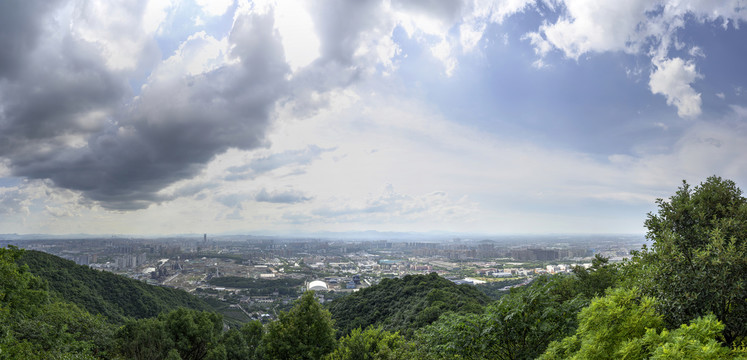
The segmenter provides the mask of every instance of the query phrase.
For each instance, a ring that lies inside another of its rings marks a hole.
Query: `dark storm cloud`
[[[0,87],[0,156],[11,155],[14,167],[22,167],[45,158],[45,154],[54,154],[58,149],[67,147],[64,136],[86,135],[102,131],[107,121],[106,114],[112,111],[119,103],[122,96],[128,93],[125,81],[107,70],[92,45],[81,42],[65,36],[58,47],[39,51],[37,57],[28,61],[25,68],[18,69],[14,81],[8,82]]]
[[[0,155],[14,176],[32,179],[48,179],[56,186],[81,192],[85,201],[93,201],[106,208],[118,210],[144,209],[151,204],[200,193],[199,189],[166,193],[161,190],[180,180],[192,178],[213,158],[231,148],[248,150],[267,145],[265,138],[267,128],[278,102],[291,102],[297,114],[307,116],[326,105],[329,91],[348,86],[377,65],[377,56],[356,54],[360,45],[375,32],[389,33],[393,24],[381,24],[382,2],[327,0],[309,5],[321,42],[319,59],[290,76],[279,35],[274,29],[273,13],[240,15],[235,20],[228,37],[234,62],[200,75],[184,76],[167,65],[145,70],[154,55],[155,40],[135,33],[139,55],[134,70],[110,70],[101,54],[107,51],[105,45],[80,40],[68,24],[51,25],[51,10],[57,3],[50,1],[11,1],[0,4],[0,140]],[[233,169],[228,178],[249,178],[284,166],[308,164],[327,150],[312,146],[306,149],[276,154],[256,160],[245,167]],[[264,193],[255,201],[290,202],[307,201],[302,194]],[[152,71],[140,94],[133,98],[128,77],[144,71]],[[84,23],[98,12],[79,3],[74,13]],[[145,8],[143,3],[132,3],[126,16],[139,20]],[[142,26],[133,19],[131,26]],[[118,41],[129,41],[126,35]]]
[[[272,14],[241,16],[235,22],[229,40],[233,46],[231,55],[239,61],[204,74],[187,78],[154,72],[148,85],[139,97],[127,105],[114,110],[113,104],[125,104],[127,98],[123,91],[123,82],[104,69],[102,60],[85,52],[80,55],[63,53],[61,69],[49,62],[48,69],[17,82],[10,82],[1,88],[4,95],[19,93],[2,99],[0,125],[4,131],[1,137],[0,154],[9,158],[9,167],[16,176],[52,180],[56,186],[80,191],[89,199],[97,201],[106,208],[125,210],[144,208],[154,202],[169,200],[157,193],[173,182],[194,176],[215,156],[230,148],[249,149],[264,145],[265,132],[275,102],[287,92],[286,76],[289,72],[278,36],[273,30]],[[97,110],[103,111],[110,116],[109,121],[82,121],[83,117]],[[85,147],[69,146],[67,135],[85,135]],[[38,79],[47,81],[40,92],[26,92]]]
[[[35,47],[41,34],[41,28],[45,13],[54,8],[61,1],[49,0],[9,0],[0,2],[0,78],[13,78],[23,66],[30,53]]]

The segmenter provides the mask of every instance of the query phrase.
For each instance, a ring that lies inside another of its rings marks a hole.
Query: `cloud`
[[[402,10],[416,14],[421,14],[434,19],[448,26],[458,20],[461,16],[462,10],[465,5],[464,1],[454,0],[415,0],[413,1],[393,1],[392,6],[396,9]]]
[[[259,174],[271,171],[278,168],[290,165],[309,165],[313,160],[317,159],[325,152],[331,151],[333,149],[323,149],[314,145],[309,145],[306,149],[298,150],[289,150],[253,160],[248,166],[254,174]]]
[[[471,51],[476,47],[480,40],[486,28],[486,24],[483,22],[478,23],[465,23],[459,26],[460,41],[461,45],[465,52]]]
[[[161,27],[171,8],[175,6],[171,0],[138,1],[118,0],[102,1],[68,2],[74,6],[69,25],[60,20],[60,28],[70,27],[70,36],[89,43],[100,49],[100,55],[109,69],[126,72],[145,72],[159,61],[161,55],[154,37]]]
[[[279,102],[294,104],[298,114],[310,114],[327,105],[328,91],[348,86],[381,65],[389,69],[398,48],[391,38],[395,23],[391,17],[377,17],[386,12],[383,3],[375,1],[348,2],[334,1],[315,2],[308,11],[320,38],[318,59],[309,64],[289,66],[286,57],[287,26],[278,26],[276,12],[287,8],[270,2],[267,7],[239,4],[228,37],[218,39],[203,32],[194,33],[176,47],[176,51],[161,62],[156,38],[175,6],[171,1],[140,3],[93,1],[57,7],[55,2],[29,2],[2,11],[4,30],[1,45],[17,50],[0,54],[0,75],[9,79],[0,83],[0,152],[11,175],[36,179],[50,179],[55,186],[78,191],[107,209],[136,210],[177,197],[181,193],[164,191],[170,185],[199,174],[213,157],[233,148],[248,150],[266,146],[265,132]],[[258,160],[248,169],[256,174],[268,171],[288,160],[277,156]],[[139,75],[150,73],[141,89],[130,89]],[[202,9],[216,15],[232,7],[229,0],[219,10]],[[319,156],[310,148],[306,154],[285,154],[289,156]]]
[[[13,216],[18,215],[27,216],[40,207],[40,203],[44,203],[44,209],[52,215],[65,213],[70,214],[75,213],[80,206],[81,199],[75,194],[69,191],[57,189],[47,181],[31,180],[23,180],[11,186],[0,187],[0,214],[6,215],[6,220],[13,221]],[[10,224],[0,222],[0,225],[5,226]]]
[[[243,193],[228,193],[224,194],[221,194],[214,197],[215,200],[221,204],[229,208],[236,209],[242,209],[242,203],[253,199],[253,196]]]
[[[287,60],[293,72],[308,65],[320,56],[319,52],[320,42],[314,30],[314,23],[307,9],[309,2],[297,0],[282,0],[274,3],[275,27],[281,36]]]
[[[580,1],[563,1],[564,15],[560,16],[556,22],[543,24],[536,34],[561,51],[568,57],[576,59],[581,55],[590,52],[621,51],[636,52],[647,35],[645,26],[639,26],[647,20],[646,13],[654,10],[657,5],[648,1],[636,0],[618,2],[612,1],[578,0]],[[540,55],[547,52],[541,50]]]
[[[530,42],[539,58],[537,65],[545,64],[544,57],[554,49],[561,51],[566,57],[577,60],[583,55],[591,53],[616,52],[649,56],[654,67],[650,84],[653,94],[665,94],[668,104],[676,106],[681,117],[694,117],[700,114],[700,96],[690,87],[691,83],[702,77],[696,72],[692,63],[670,55],[670,50],[682,50],[685,46],[689,46],[688,54],[694,58],[704,58],[705,54],[699,46],[680,43],[679,38],[680,32],[693,22],[719,22],[726,31],[730,23],[735,27],[747,19],[747,14],[739,0],[715,2],[697,0],[675,1],[656,1],[640,0],[618,1],[578,0],[562,0],[557,2],[558,20],[544,22],[537,31],[526,34],[521,38]]]
[[[667,100],[667,104],[677,106],[679,117],[696,117],[701,114],[701,96],[689,85],[696,80],[703,77],[697,71],[693,62],[686,62],[679,58],[654,60],[655,70],[651,72],[649,85],[653,94],[663,94]]]
[[[342,0],[328,0],[315,2],[309,10],[321,42],[320,47],[321,61],[332,61],[340,64],[345,67],[354,66],[359,63],[355,59],[368,54],[371,48],[362,48],[369,41],[378,41],[377,37],[371,37],[372,33],[377,32],[384,21],[378,16],[382,14],[383,8],[381,2],[369,0],[351,2]],[[384,28],[384,36],[389,35],[388,29]]]
[[[0,188],[0,214],[5,214],[28,213],[31,200],[28,198],[23,190],[18,188]]]
[[[698,46],[692,46],[688,52],[689,55],[693,57],[698,57],[705,58],[706,56],[703,50]]]
[[[60,1],[31,0],[16,2],[4,2],[0,3],[0,50],[0,78],[14,78],[24,66],[31,53],[36,47],[43,32],[43,24],[46,14],[57,7]]]
[[[301,192],[293,190],[280,191],[276,191],[268,192],[263,187],[255,196],[255,200],[259,202],[277,203],[286,204],[294,204],[299,203],[306,202],[312,199],[312,198],[305,195]]]
[[[93,45],[71,37],[65,36],[58,42],[36,50],[31,58],[25,60],[23,68],[18,69],[12,81],[0,83],[0,155],[11,158],[9,168],[14,169],[49,159],[65,149],[83,146],[89,136],[103,130],[110,122],[110,116],[128,91],[124,79],[109,71]]]
[[[230,148],[253,149],[264,145],[265,131],[277,100],[287,94],[286,79],[289,69],[284,61],[282,47],[274,30],[272,16],[244,13],[237,15],[227,41],[231,46],[227,63],[206,72],[192,75],[177,72],[170,60],[153,72],[140,95],[123,108],[115,106],[125,102],[124,83],[115,71],[110,71],[85,41],[72,39],[61,47],[64,64],[38,64],[40,69],[50,68],[49,73],[29,70],[29,79],[3,87],[3,108],[2,135],[10,144],[0,152],[10,158],[9,167],[14,175],[37,179],[51,179],[56,186],[79,191],[108,209],[129,210],[145,208],[152,203],[167,200],[157,193],[170,184],[197,174],[209,160]],[[31,92],[36,83],[45,82],[41,92]],[[201,41],[204,37],[187,40]],[[41,77],[35,83],[35,74]]]
[[[468,221],[467,217],[475,211],[475,204],[463,199],[454,201],[444,191],[438,191],[416,196],[402,194],[395,192],[391,184],[386,186],[381,195],[367,199],[364,203],[321,207],[311,211],[311,215],[318,217],[318,221],[337,222],[366,222],[370,223],[385,222],[402,222],[443,219],[453,220],[458,218]]]
[[[583,154],[562,152],[504,139],[475,141],[482,134],[447,125],[435,115],[396,101],[406,91],[383,101],[369,98],[395,88],[376,88],[375,82],[385,82],[403,60],[401,46],[419,46],[418,51],[439,61],[447,75],[457,74],[460,57],[494,41],[482,38],[487,30],[512,31],[495,26],[514,14],[534,9],[546,20],[521,38],[536,50],[536,67],[552,66],[547,56],[555,50],[573,60],[596,52],[622,52],[650,57],[653,65],[649,81],[651,93],[660,94],[684,117],[696,118],[702,113],[697,81],[702,78],[693,61],[706,61],[699,46],[677,42],[679,31],[692,21],[715,21],[726,28],[739,25],[746,15],[737,2],[682,1],[678,2],[568,0],[540,2],[525,0],[475,1],[432,0],[414,1],[329,1],[199,2],[215,7],[194,10],[232,20],[222,35],[211,26],[174,35],[166,26],[181,27],[173,18],[184,8],[172,1],[30,1],[0,7],[0,49],[0,80],[0,163],[2,176],[24,177],[83,195],[79,202],[116,210],[134,210],[179,199],[212,198],[237,208],[244,201],[291,203],[335,218],[360,219],[363,215],[424,214],[418,203],[459,212],[471,207],[460,199],[472,189],[502,183],[529,197],[529,188],[547,186],[545,194],[581,194],[586,189],[577,173],[599,171],[620,181],[613,186],[639,181]],[[341,93],[356,92],[355,106],[324,130],[301,131],[321,112],[337,106]],[[680,174],[685,161],[658,164],[664,169],[649,169],[653,154],[610,158],[643,174]],[[645,199],[649,188],[631,186],[616,192],[599,179],[589,199]],[[740,144],[720,133],[681,144],[681,149],[697,148],[713,155]],[[209,163],[229,151],[242,151],[242,160],[228,165],[229,175],[206,175]],[[281,146],[267,138],[271,125],[291,127],[296,139]],[[365,198],[351,187],[374,188],[394,182],[401,193]],[[244,189],[263,189],[229,201],[226,194],[239,194],[247,179],[257,182]],[[542,185],[547,168],[566,185]],[[292,178],[313,179],[303,192],[266,189],[300,189]],[[6,202],[22,203],[21,194],[6,190]],[[353,200],[334,203],[336,191],[349,195]],[[50,206],[49,214],[71,214],[63,207]],[[314,131],[333,134],[318,143]],[[437,179],[455,179],[447,189]],[[403,30],[409,38],[398,45]],[[483,169],[487,162],[499,169]],[[682,130],[673,125],[669,134]],[[677,48],[679,57],[668,54]],[[388,106],[389,101],[405,107]]]
[[[488,23],[500,23],[508,16],[523,11],[534,4],[534,0],[488,1],[483,1],[423,0],[425,1],[391,1],[391,13],[398,25],[406,31],[408,35],[429,48],[433,57],[440,61],[444,67],[444,73],[448,76],[452,76],[458,65],[458,56],[473,51],[482,38]],[[458,32],[458,37],[453,34]]]
[[[535,34],[543,38],[570,58],[577,59],[582,55],[591,52],[622,51],[632,53],[649,50],[649,45],[655,49],[658,45],[659,56],[666,56],[669,46],[676,43],[676,31],[685,27],[687,15],[698,21],[722,21],[725,27],[731,22],[735,26],[747,18],[738,0],[716,2],[696,0],[654,2],[646,0],[614,1],[579,0],[561,0],[556,8],[561,10],[560,15],[556,21],[543,23]],[[691,47],[692,56],[702,56],[702,52],[696,47]]]
[[[452,76],[454,72],[457,65],[457,61],[452,52],[452,47],[446,39],[443,39],[440,43],[433,45],[430,50],[434,57],[441,61],[444,65],[445,69],[444,71],[447,76]]]
[[[683,179],[696,183],[715,173],[742,182],[746,172],[747,159],[739,153],[747,150],[747,132],[738,107],[728,119],[695,119],[679,125],[666,122],[671,128],[666,132],[676,140],[670,147],[638,150],[606,157],[510,138],[510,134],[500,135],[491,134],[445,119],[426,104],[418,104],[392,94],[360,98],[341,108],[329,109],[295,126],[293,133],[282,128],[271,137],[273,144],[301,144],[308,140],[325,147],[336,146],[335,156],[325,156],[308,167],[305,174],[292,178],[284,178],[284,186],[302,184],[314,200],[288,210],[288,221],[304,221],[310,228],[317,224],[335,224],[343,228],[371,227],[421,229],[479,229],[489,231],[608,231],[639,232],[646,212],[652,210],[655,198],[670,195]],[[388,183],[398,190],[375,190]],[[649,123],[648,131],[663,131],[650,127],[663,125]]]
[[[234,0],[194,0],[202,9],[205,14],[211,16],[220,16],[226,13],[229,8],[234,4]]]
[[[235,180],[244,179],[248,177],[254,177],[281,168],[294,165],[299,166],[304,165],[308,165],[315,160],[319,159],[323,153],[333,151],[335,148],[325,149],[321,148],[315,145],[308,145],[305,149],[293,150],[287,150],[282,152],[256,158],[252,160],[247,164],[239,166],[234,166],[227,169],[229,175],[225,180]]]

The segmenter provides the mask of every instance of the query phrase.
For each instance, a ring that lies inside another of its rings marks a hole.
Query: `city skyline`
[[[695,186],[712,174],[733,180],[743,189],[747,183],[747,70],[741,61],[747,54],[747,14],[737,1],[541,1],[257,1],[227,0],[105,1],[16,1],[0,5],[0,92],[0,234],[120,234],[124,235],[211,234],[301,234],[378,232],[469,234],[642,234],[647,213],[656,210],[655,198],[669,198],[685,180]]]

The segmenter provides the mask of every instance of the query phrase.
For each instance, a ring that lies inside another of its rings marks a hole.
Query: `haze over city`
[[[361,231],[494,234],[604,233],[643,234],[646,214],[656,209],[655,198],[672,196],[683,179],[695,185],[713,174],[731,179],[744,188],[747,183],[747,85],[745,11],[740,1],[445,1],[90,1],[44,0],[0,3],[0,234],[280,234],[317,234]]]

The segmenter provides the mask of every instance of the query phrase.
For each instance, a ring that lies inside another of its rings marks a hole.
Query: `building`
[[[307,290],[320,291],[325,291],[329,290],[327,284],[323,281],[317,280],[310,282],[307,286]]]

